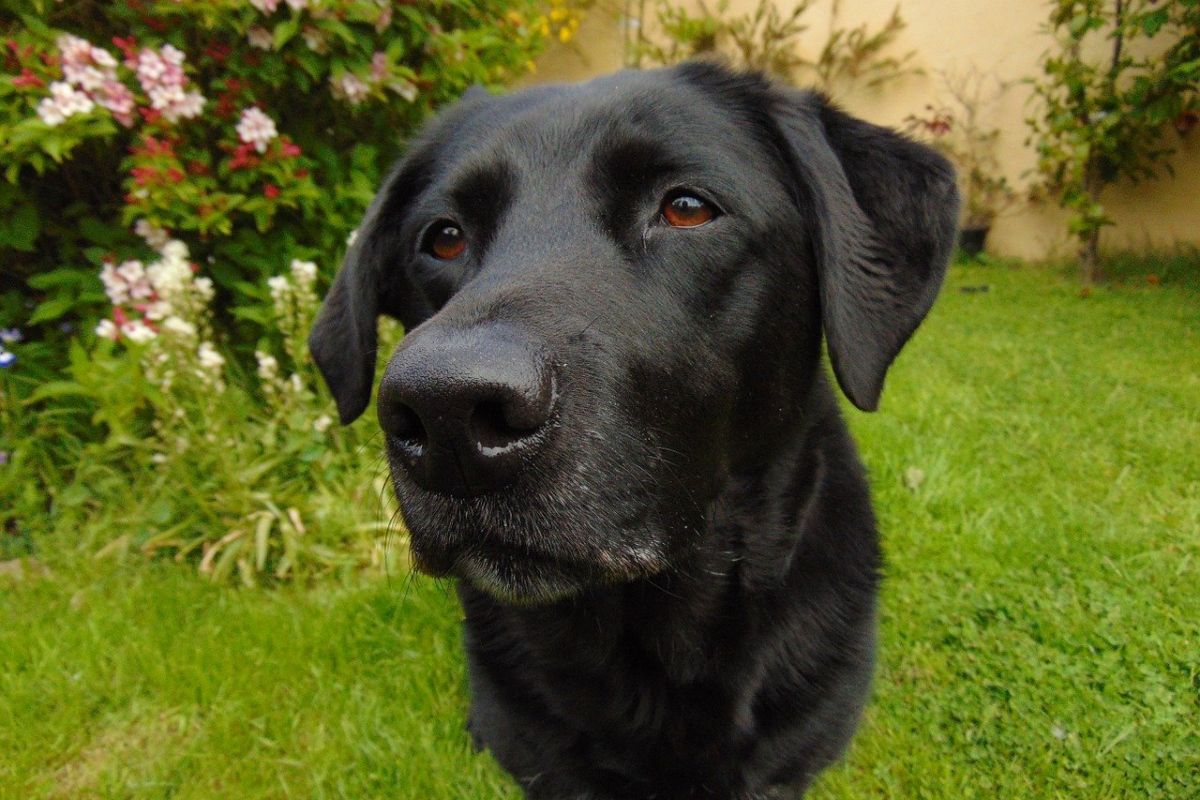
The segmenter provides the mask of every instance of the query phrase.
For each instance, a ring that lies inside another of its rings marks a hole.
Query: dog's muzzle
[[[379,390],[378,416],[396,462],[413,482],[427,491],[459,497],[479,496],[505,487],[540,454],[554,426],[557,401],[557,384],[551,359],[512,326],[495,323],[459,329],[436,326],[414,332],[397,349],[386,368]]]

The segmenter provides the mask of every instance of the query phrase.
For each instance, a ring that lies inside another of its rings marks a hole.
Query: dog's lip
[[[477,532],[467,537],[457,537],[454,543],[439,547],[431,554],[428,547],[414,547],[414,562],[419,570],[437,577],[452,575],[463,577],[470,572],[469,563],[474,562],[526,572],[549,569],[559,573],[566,572],[577,574],[590,571],[586,563],[561,555],[549,553],[542,549],[503,540],[491,533]]]

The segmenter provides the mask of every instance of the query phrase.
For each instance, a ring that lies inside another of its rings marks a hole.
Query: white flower
[[[267,282],[272,299],[277,302],[287,295],[291,288],[288,279],[284,276],[272,276]]]
[[[175,122],[179,119],[189,119],[200,115],[206,99],[198,92],[190,92],[180,97],[169,107],[164,110],[164,118],[171,122]]]
[[[315,281],[318,269],[314,262],[295,259],[291,262],[291,271],[298,284],[303,285],[310,285]]]
[[[142,263],[136,260],[128,260],[115,269],[117,276],[125,282],[129,297],[135,300],[149,299],[152,295],[153,290],[148,280],[146,271]]]
[[[173,310],[171,304],[161,300],[157,300],[144,306],[143,313],[145,318],[154,321],[162,320],[170,315]]]
[[[225,359],[214,348],[211,342],[201,342],[197,352],[197,355],[200,366],[205,369],[212,371],[218,371],[225,363]]]
[[[322,415],[314,421],[313,426],[314,430],[318,433],[324,433],[330,428],[333,422],[332,418],[328,415]]]
[[[250,4],[264,14],[270,14],[276,10],[279,4],[279,0],[250,0]]]
[[[184,338],[191,338],[195,337],[197,333],[197,329],[195,325],[177,316],[170,316],[163,320],[161,327],[164,332],[169,332]]]
[[[175,260],[185,260],[189,257],[189,252],[185,243],[179,240],[171,240],[162,247],[161,252],[164,258]]]
[[[289,385],[293,392],[300,394],[303,390],[303,383],[298,373],[291,373],[289,380]]]
[[[268,143],[278,135],[274,121],[258,108],[252,106],[244,110],[240,120],[236,127],[239,138],[244,143],[253,144],[258,153],[262,153],[266,151]]]
[[[308,0],[285,0],[288,6],[294,11],[298,12],[304,9],[308,5]]]
[[[358,230],[354,229],[347,235],[346,242],[346,246],[352,246],[356,240],[358,235]]]
[[[153,250],[161,251],[170,240],[169,234],[166,230],[151,223],[145,219],[138,219],[134,226],[134,232],[146,242]]]
[[[197,294],[203,301],[208,302],[213,298],[215,293],[212,280],[206,277],[196,277],[193,281],[193,287]]]
[[[106,69],[115,69],[117,65],[116,59],[107,51],[94,46],[91,50],[90,55],[93,62]]]
[[[57,80],[50,85],[50,96],[41,100],[37,108],[37,113],[46,124],[52,126],[57,126],[71,116],[78,113],[87,113],[93,110],[95,105],[91,98],[84,92],[77,90],[68,83]]]
[[[100,277],[110,301],[113,305],[121,305],[129,301],[130,297],[126,281],[118,274],[116,266],[110,262],[105,262],[100,274]]]
[[[247,39],[250,45],[258,49],[269,50],[273,49],[273,34],[268,30],[260,26],[256,26],[247,31]]]
[[[352,73],[347,72],[337,77],[331,78],[332,91],[335,97],[343,98],[353,105],[358,105],[369,96],[370,88],[364,81]]]
[[[118,339],[119,333],[117,327],[111,319],[103,319],[97,325],[95,329],[95,334],[99,337],[114,340]]]
[[[139,344],[143,344],[152,340],[156,337],[156,332],[140,320],[134,320],[125,324],[121,329],[121,333],[132,342]]]
[[[266,381],[272,381],[278,374],[278,362],[272,355],[255,350],[255,355],[257,362],[257,373],[260,378]]]
[[[70,82],[87,91],[95,91],[103,85],[108,76],[98,68],[88,65],[80,65],[64,64],[64,74]]]
[[[83,63],[92,59],[92,45],[87,41],[74,35],[66,34],[61,36],[56,40],[56,44],[64,61],[72,63]]]
[[[146,269],[147,276],[156,293],[169,301],[176,298],[185,291],[191,282],[192,276],[191,266],[186,260],[167,258],[164,251],[164,258],[149,265]]]
[[[307,47],[311,50],[317,53],[324,53],[326,49],[327,45],[324,33],[320,29],[313,26],[306,26],[301,33]]]
[[[182,66],[185,57],[183,52],[179,50],[169,43],[160,48],[159,53],[161,57],[165,62],[178,66]]]
[[[403,81],[392,85],[393,90],[397,92],[403,99],[410,103],[415,102],[418,97],[418,87],[410,81]]]

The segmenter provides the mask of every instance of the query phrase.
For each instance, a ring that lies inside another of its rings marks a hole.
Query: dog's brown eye
[[[661,209],[661,215],[665,222],[674,227],[690,228],[702,225],[712,220],[716,215],[716,209],[709,203],[693,195],[685,194],[679,194],[668,197]]]
[[[462,255],[466,248],[466,239],[462,231],[456,224],[447,222],[437,224],[431,232],[428,242],[428,250],[435,257],[441,260],[453,260]]]

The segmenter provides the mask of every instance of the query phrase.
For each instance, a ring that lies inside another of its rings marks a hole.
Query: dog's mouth
[[[417,570],[435,577],[452,577],[460,579],[497,598],[514,604],[534,604],[554,602],[577,594],[588,587],[611,581],[588,564],[579,563],[530,548],[501,543],[482,533],[475,540],[457,547],[436,547],[415,538],[412,548],[413,563]]]
[[[543,486],[536,492],[503,492],[477,498],[458,498],[430,493],[402,478],[393,481],[411,537],[411,553],[415,569],[431,576],[458,578],[501,600],[512,603],[537,604],[558,601],[593,588],[638,580],[660,573],[668,567],[668,549],[648,504],[629,497],[621,499]]]

